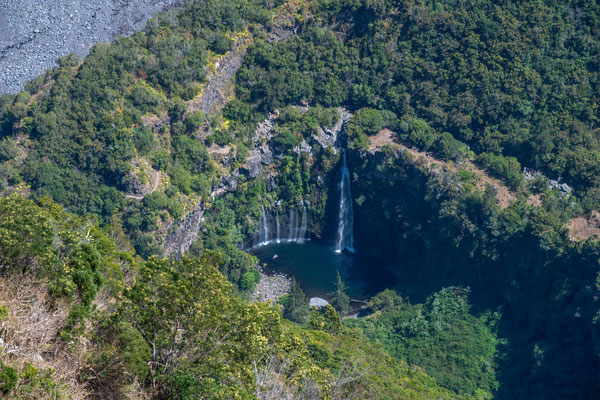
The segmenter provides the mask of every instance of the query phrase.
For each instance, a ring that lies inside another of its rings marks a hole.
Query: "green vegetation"
[[[308,299],[294,278],[292,278],[292,283],[290,293],[284,296],[280,301],[284,306],[283,317],[299,324],[302,325],[308,321],[310,309],[309,310]]]
[[[101,256],[96,259],[102,294],[97,290],[86,292],[82,285],[75,306],[93,306],[95,312],[82,314],[79,329],[42,345],[59,357],[45,361],[63,366],[62,376],[52,369],[39,369],[36,360],[27,361],[18,368],[10,365],[19,362],[18,356],[0,352],[0,389],[6,398],[70,398],[76,382],[79,394],[91,398],[121,398],[125,396],[165,398],[255,399],[289,393],[297,398],[313,398],[341,399],[350,397],[403,398],[425,399],[436,397],[463,399],[437,386],[434,380],[419,370],[393,360],[379,347],[370,343],[357,331],[341,325],[339,314],[330,306],[321,313],[314,308],[306,329],[282,319],[278,310],[263,303],[247,303],[234,294],[231,285],[219,271],[222,259],[218,252],[205,251],[200,258],[185,257],[177,261],[152,257],[147,260],[135,259],[127,252],[117,252],[115,242],[100,229],[89,225],[87,221],[66,212],[48,199],[37,203],[14,195],[0,200],[4,212],[0,213],[3,239],[32,228],[37,235],[24,236],[25,242],[37,243],[34,238],[49,238],[50,247],[38,246],[17,247],[11,254],[12,259],[37,268],[3,268],[0,283],[4,289],[35,276],[51,283],[55,280],[55,257],[48,257],[55,245],[68,237],[75,238],[75,249],[57,248],[63,262],[72,266],[72,276],[63,271],[65,282],[87,282],[78,273],[88,271],[77,246],[89,243]],[[49,221],[46,225],[11,224],[15,216],[14,210],[24,209]],[[11,311],[2,307],[3,324],[0,333],[11,339],[19,320],[7,317]],[[69,292],[58,292],[49,284],[50,302],[56,304],[72,299]],[[76,355],[79,361],[70,375],[65,375],[64,368]],[[15,305],[15,313],[21,313],[29,306],[26,301]],[[82,228],[88,229],[87,237],[78,235]],[[59,329],[68,330],[70,318]],[[3,258],[2,265],[13,264]],[[72,258],[80,263],[69,264]]]
[[[355,167],[354,196],[363,200],[355,208],[355,246],[360,246],[375,265],[394,270],[398,278],[396,290],[415,302],[422,302],[423,306],[410,306],[404,301],[390,310],[358,322],[364,326],[369,337],[375,338],[400,357],[424,360],[420,364],[442,384],[470,392],[475,387],[502,399],[527,397],[530,392],[578,398],[583,386],[595,392],[597,379],[588,366],[595,358],[595,342],[592,338],[597,311],[594,286],[597,278],[599,241],[571,242],[565,224],[577,210],[577,202],[557,190],[545,189],[542,206],[533,206],[522,196],[504,210],[496,204],[495,191],[490,186],[484,191],[474,190],[473,185],[460,183],[469,177],[464,172],[462,178],[450,171],[432,170],[415,162],[402,152],[388,152],[364,158],[354,152],[347,162]],[[495,325],[494,332],[508,344],[498,349],[498,366],[486,365],[485,373],[476,378],[468,367],[457,369],[452,377],[445,368],[456,362],[444,340],[456,348],[461,357],[478,354],[480,366],[491,359],[493,346],[487,329],[473,317],[463,319],[471,322],[468,326],[457,320],[452,322],[452,329],[425,340],[411,335],[404,330],[388,330],[393,326],[397,328],[407,318],[411,321],[420,309],[424,328],[432,323],[433,295],[449,285],[470,287],[472,291],[469,300],[476,315],[485,316],[501,307],[502,317]],[[578,343],[575,357],[566,357],[565,342]],[[452,341],[453,335],[462,331],[466,340]],[[433,354],[434,345],[445,350]]]
[[[344,321],[347,325],[360,328],[374,342],[379,343],[394,357],[422,367],[443,386],[450,388],[458,393],[472,394],[482,398],[490,398],[497,388],[495,369],[498,341],[493,331],[496,320],[490,320],[488,314],[478,318],[470,314],[467,300],[468,290],[456,287],[449,287],[429,297],[425,304],[411,305],[391,290],[387,290],[372,298],[369,305],[374,314],[364,318]]]
[[[40,279],[52,298],[52,311],[67,311],[52,339],[82,363],[77,375],[63,379],[58,372],[0,353],[0,391],[16,398],[38,398],[45,392],[59,399],[69,382],[76,382],[97,398],[264,398],[280,381],[290,396],[307,397],[311,389],[321,398],[526,398],[537,397],[590,398],[600,391],[598,380],[598,240],[570,242],[565,225],[571,217],[600,209],[599,75],[598,70],[600,6],[594,2],[455,1],[327,0],[299,1],[213,0],[188,2],[181,10],[158,15],[138,34],[94,47],[85,61],[69,55],[18,94],[0,96],[0,277],[7,282],[23,277]],[[344,128],[355,203],[357,248],[378,268],[396,271],[400,296],[388,291],[371,299],[372,316],[341,324],[339,318],[351,309],[340,278],[330,308],[309,310],[298,284],[282,302],[283,311],[245,302],[258,281],[255,258],[242,247],[256,229],[264,207],[296,205],[308,200],[310,232],[328,237],[328,197],[339,156],[332,147],[323,148],[311,138],[338,121],[338,107],[346,107],[354,114]],[[477,177],[469,171],[427,170],[390,146],[372,156],[363,151],[382,128],[394,131],[398,140],[456,165],[470,159],[510,187],[516,200],[501,210],[492,187],[475,191]],[[206,79],[235,44],[247,50],[233,81],[220,88],[228,103],[204,114],[197,104],[207,87]],[[162,259],[165,236],[189,223],[190,214],[201,209],[203,222],[185,258]],[[525,183],[521,169],[525,166],[541,170],[551,178],[563,177],[576,191],[572,196],[550,188],[546,177]],[[259,137],[256,127],[272,112],[273,130]],[[541,206],[534,206],[525,199],[531,192],[540,194]],[[0,305],[0,317],[8,323],[14,310]],[[263,170],[255,177],[246,161],[260,162]],[[502,310],[500,321],[488,310]],[[462,287],[470,287],[469,305]]]
[[[342,315],[346,315],[352,310],[350,306],[350,297],[344,292],[347,288],[341,278],[338,270],[337,275],[336,286],[335,291],[329,294],[331,301],[331,305]]]

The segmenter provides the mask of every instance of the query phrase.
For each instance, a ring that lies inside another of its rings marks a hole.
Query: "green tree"
[[[290,293],[285,305],[283,316],[288,319],[297,323],[303,324],[307,321],[309,314],[309,307],[307,297],[293,277]]]
[[[335,290],[329,294],[331,298],[330,304],[343,316],[347,314],[352,311],[350,304],[350,297],[344,292],[347,288],[342,280],[340,273],[337,270],[336,286]]]

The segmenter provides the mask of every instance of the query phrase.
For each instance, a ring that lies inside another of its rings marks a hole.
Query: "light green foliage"
[[[275,311],[261,305],[248,305],[231,295],[231,286],[217,270],[220,260],[217,254],[206,251],[201,260],[184,258],[180,263],[152,258],[140,265],[138,277],[133,285],[125,291],[127,300],[124,310],[129,319],[138,329],[152,350],[150,379],[155,381],[178,375],[180,367],[197,377],[207,374],[218,379],[225,386],[232,385],[248,387],[251,379],[244,366],[261,352],[269,341],[277,338],[280,333],[278,326],[279,319]],[[243,372],[239,377],[228,383],[228,377],[235,371]]]
[[[345,128],[345,132],[352,144],[356,148],[368,148],[368,137],[375,134],[385,127],[389,125],[384,117],[383,113],[378,110],[365,108],[357,111],[352,118],[347,124]]]
[[[514,190],[519,189],[524,183],[524,178],[521,166],[517,159],[513,157],[506,157],[489,153],[483,153],[478,156],[478,161],[482,163],[491,173],[502,179]]]
[[[240,288],[245,291],[252,292],[260,280],[260,274],[255,268],[254,270],[248,271],[243,274],[240,281]]]

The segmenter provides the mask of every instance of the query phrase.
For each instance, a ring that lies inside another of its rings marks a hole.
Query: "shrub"
[[[137,329],[135,329],[129,322],[122,321],[118,325],[117,339],[126,370],[132,375],[136,377],[141,383],[145,380],[149,372],[147,363],[150,359],[150,348]]]
[[[8,394],[17,384],[18,379],[18,375],[16,369],[11,367],[0,363],[0,392],[4,394]]]
[[[253,291],[256,286],[260,280],[260,273],[255,269],[245,272],[242,276],[240,282],[240,287],[242,290],[250,292]]]

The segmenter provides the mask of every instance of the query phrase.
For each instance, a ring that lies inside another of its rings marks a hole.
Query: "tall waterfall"
[[[262,215],[259,222],[259,226],[254,235],[252,245],[255,247],[267,245],[272,243],[291,242],[301,243],[305,241],[307,235],[308,213],[306,203],[303,199],[302,204],[301,216],[300,213],[300,205],[291,205],[285,213],[287,207],[283,208],[280,213],[280,206],[275,204],[271,207],[265,206],[262,207]]]
[[[346,160],[346,154],[345,151],[342,155],[342,161],[339,185],[340,198],[338,220],[338,228],[336,240],[336,252],[340,252],[343,250],[354,251],[353,246],[353,218],[352,201],[350,185],[349,172]]]
[[[262,208],[263,214],[261,221],[261,224],[259,238],[259,242],[260,244],[264,244],[268,243],[269,239],[269,230],[267,220],[267,214],[265,211],[264,205]]]

